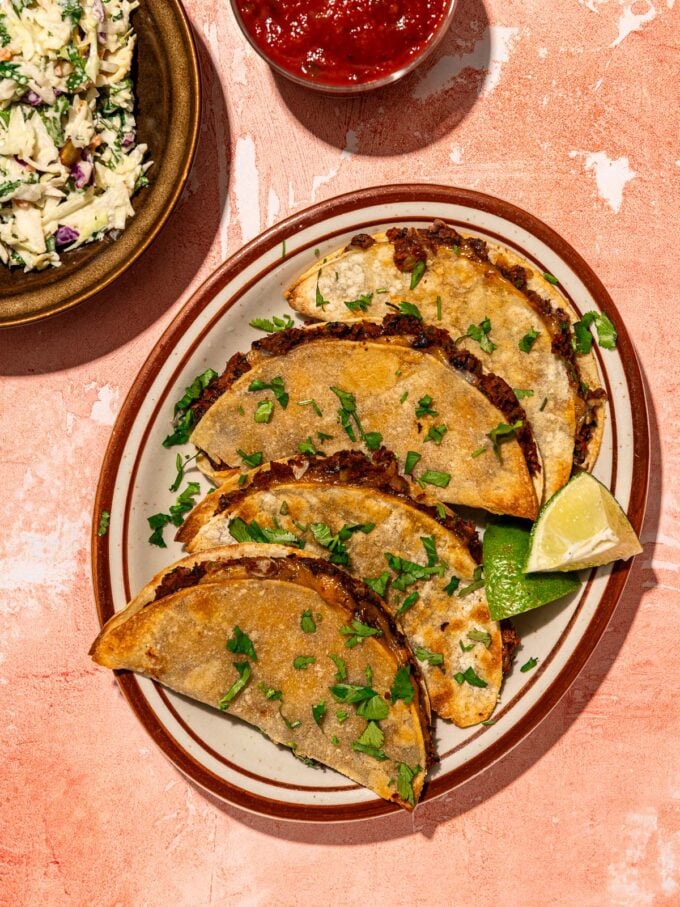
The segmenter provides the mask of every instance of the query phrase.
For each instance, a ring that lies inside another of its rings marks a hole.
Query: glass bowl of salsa
[[[443,37],[452,20],[457,0],[230,0],[241,30],[256,52],[266,60],[274,70],[298,84],[333,94],[352,94],[375,89],[396,81],[409,73],[431,53]]]

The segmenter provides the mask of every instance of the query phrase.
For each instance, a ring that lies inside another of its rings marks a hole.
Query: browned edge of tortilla
[[[492,269],[521,293],[546,325],[551,338],[551,351],[564,362],[569,381],[576,395],[576,431],[573,458],[573,467],[579,467],[587,459],[588,445],[599,419],[606,392],[601,388],[591,389],[583,382],[573,344],[573,331],[569,315],[562,308],[554,308],[551,302],[529,287],[530,271],[519,265],[512,266],[500,257],[493,263],[489,257],[487,244],[482,238],[464,237],[454,228],[440,220],[435,220],[430,228],[396,227],[386,230],[386,236],[394,248],[394,264],[401,272],[412,272],[419,262],[427,262],[429,252],[435,253],[438,247],[443,246],[454,249],[460,255]],[[350,241],[347,249],[368,249],[376,242],[367,234],[359,234]]]
[[[248,557],[200,562],[191,567],[178,566],[168,571],[156,588],[154,598],[145,607],[182,590],[204,584],[216,584],[229,578],[230,573],[242,568],[248,575],[258,579],[286,581],[315,590],[320,594],[331,595],[333,603],[347,610],[349,618],[381,631],[382,636],[396,657],[400,667],[409,667],[414,691],[414,700],[421,722],[427,759],[425,775],[436,757],[432,735],[430,707],[421,671],[405,637],[376,594],[366,585],[323,559],[294,555],[287,557]]]
[[[366,487],[397,499],[432,518],[443,527],[455,535],[468,550],[476,562],[480,564],[482,555],[481,543],[474,524],[462,518],[448,504],[442,512],[435,506],[413,498],[410,482],[398,473],[398,463],[394,453],[381,446],[370,458],[360,450],[342,450],[329,456],[299,455],[284,461],[271,461],[266,468],[257,470],[250,476],[247,484],[222,493],[216,490],[213,516],[234,508],[254,491],[264,491],[284,484],[301,483],[324,484]],[[188,541],[185,522],[174,538],[180,542]]]
[[[310,329],[291,328],[266,337],[254,342],[248,354],[237,353],[229,360],[223,373],[208,384],[199,398],[190,406],[196,425],[214,402],[257,363],[269,357],[281,356],[304,344],[331,339],[348,342],[387,341],[393,337],[405,340],[404,346],[419,351],[438,355],[450,366],[461,373],[466,380],[480,391],[503,414],[509,425],[521,421],[523,426],[515,433],[525,458],[530,476],[536,476],[541,469],[538,453],[530,424],[512,389],[502,378],[484,371],[480,360],[467,350],[458,347],[447,331],[424,323],[414,315],[386,315],[381,323],[363,321],[348,323],[329,322]],[[234,468],[229,465],[210,461],[216,469]]]

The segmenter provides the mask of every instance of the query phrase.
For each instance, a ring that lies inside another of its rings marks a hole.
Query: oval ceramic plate
[[[248,325],[253,318],[285,314],[282,290],[318,256],[327,254],[361,231],[376,231],[393,224],[419,225],[438,217],[480,236],[500,241],[559,278],[561,288],[579,311],[603,310],[616,325],[619,337],[616,352],[597,351],[610,402],[606,432],[594,474],[613,490],[639,534],[643,518],[648,476],[648,427],[643,388],[633,347],[619,315],[602,284],[578,254],[554,232],[532,216],[504,202],[471,191],[433,186],[395,186],[363,190],[317,205],[269,230],[228,261],[203,285],[166,332],[136,379],[116,424],[104,462],[96,501],[95,526],[103,510],[112,513],[108,535],[93,539],[93,570],[100,620],[108,620],[156,572],[182,555],[180,547],[168,539],[167,551],[149,545],[148,515],[166,510],[176,497],[167,490],[174,479],[177,448],[165,450],[161,442],[168,433],[175,403],[196,375],[211,367],[220,372],[232,354],[263,335]],[[135,713],[174,764],[199,785],[233,805],[278,818],[311,821],[347,821],[382,815],[398,809],[328,769],[307,767],[254,729],[132,674],[121,673],[118,680]],[[538,657],[538,668],[526,674],[515,669],[505,683],[493,725],[462,729],[437,720],[436,740],[440,761],[430,775],[425,801],[450,791],[503,756],[543,719],[569,687],[595,647],[619,599],[629,571],[628,563],[593,571],[579,594],[521,616],[515,621],[523,643],[522,658]]]

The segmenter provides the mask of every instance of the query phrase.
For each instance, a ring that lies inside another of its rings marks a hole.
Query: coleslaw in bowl
[[[123,230],[134,211],[130,200],[134,193],[148,183],[147,145],[137,142],[131,69],[136,39],[129,17],[140,4],[135,0],[0,0],[0,259],[11,267],[20,267],[27,271],[61,265],[61,253]]]

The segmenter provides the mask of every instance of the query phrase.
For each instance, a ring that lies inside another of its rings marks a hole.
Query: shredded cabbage
[[[148,185],[147,145],[137,144],[133,87],[130,76],[135,40],[129,17],[139,5],[138,0],[0,0],[0,259],[10,267],[21,267],[26,271],[60,265],[60,253],[111,234],[115,239],[134,213],[130,199],[139,188]]]

